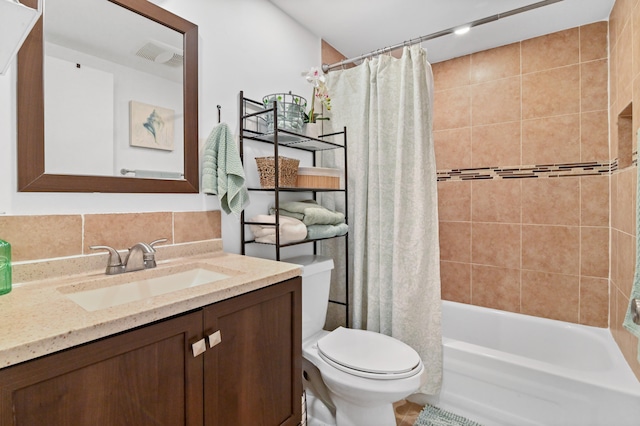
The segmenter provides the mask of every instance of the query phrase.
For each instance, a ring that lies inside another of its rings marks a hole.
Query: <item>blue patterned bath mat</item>
[[[419,415],[413,426],[483,426],[478,423],[465,418],[461,416],[447,411],[431,405],[426,405]]]

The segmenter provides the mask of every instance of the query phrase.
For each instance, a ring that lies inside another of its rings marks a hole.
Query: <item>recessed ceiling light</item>
[[[465,34],[470,31],[471,26],[469,25],[464,25],[466,26],[459,27],[454,30],[454,33],[457,35],[461,35]]]

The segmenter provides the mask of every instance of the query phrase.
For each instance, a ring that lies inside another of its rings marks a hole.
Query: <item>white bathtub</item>
[[[443,305],[443,321],[444,371],[442,391],[438,397],[429,399],[430,403],[464,416],[487,426],[529,426],[538,425],[553,426],[636,426],[640,425],[640,384],[623,358],[608,329],[602,329],[445,301]]]

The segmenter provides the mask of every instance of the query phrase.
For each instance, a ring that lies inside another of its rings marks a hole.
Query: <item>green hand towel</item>
[[[203,192],[210,194],[218,195],[222,209],[228,214],[233,213],[238,216],[249,202],[249,197],[245,182],[244,170],[235,141],[227,124],[221,123],[213,129],[206,143],[204,152],[202,184]]]
[[[341,236],[347,234],[348,230],[348,224],[343,223],[336,225],[311,225],[307,227],[307,239],[314,239],[331,238],[337,236]]]

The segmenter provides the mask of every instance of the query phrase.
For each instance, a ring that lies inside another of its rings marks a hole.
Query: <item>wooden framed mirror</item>
[[[197,193],[199,189],[198,136],[198,31],[197,26],[145,0],[94,0],[111,8],[118,7],[118,13],[145,20],[139,24],[104,23],[103,27],[111,27],[115,31],[122,31],[128,28],[140,28],[150,25],[159,25],[176,33],[182,44],[179,54],[173,56],[182,57],[182,61],[174,62],[181,67],[181,82],[182,106],[169,120],[182,119],[174,132],[176,136],[175,152],[183,166],[183,171],[170,173],[172,178],[166,178],[162,172],[150,178],[148,173],[140,173],[143,177],[118,176],[118,169],[124,174],[127,166],[112,161],[113,173],[49,171],[54,161],[47,161],[46,135],[52,133],[47,127],[45,116],[50,118],[56,115],[45,110],[50,101],[45,101],[45,74],[49,68],[45,68],[45,44],[43,18],[46,22],[49,5],[24,43],[18,55],[17,94],[18,190],[22,192],[97,192],[120,193]],[[135,151],[139,157],[146,148],[150,156],[162,157],[160,149],[152,150],[132,143],[133,101],[146,99],[134,99],[128,95],[118,94],[120,105],[114,104],[114,110],[121,110],[115,115],[124,116],[124,120],[114,138],[122,146],[121,150]],[[86,154],[72,150],[61,158],[69,158],[71,163],[86,163],[88,159]],[[88,15],[81,12],[71,13],[78,27]],[[133,169],[144,169],[152,160],[139,159]],[[85,5],[85,0],[58,0],[71,4],[73,8]],[[169,62],[163,52],[161,61],[146,58],[152,63]],[[36,7],[36,0],[22,0],[26,6]],[[106,18],[99,11],[95,11],[98,20]],[[79,139],[80,144],[93,139],[84,137]],[[66,119],[74,119],[74,113],[67,113]],[[84,120],[76,118],[78,125]],[[173,150],[172,146],[164,152]],[[147,93],[156,91],[147,89]]]

